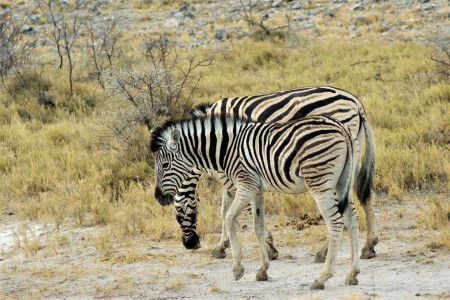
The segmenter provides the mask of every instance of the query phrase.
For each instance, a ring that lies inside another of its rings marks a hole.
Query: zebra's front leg
[[[225,258],[226,254],[225,250],[230,246],[225,223],[225,218],[232,200],[232,198],[233,194],[226,189],[225,188],[223,189],[222,198],[221,211],[222,225],[221,238],[218,245],[214,248],[212,252],[212,256],[215,258]]]
[[[348,229],[350,234],[351,250],[351,267],[350,272],[346,275],[345,283],[349,285],[357,285],[358,283],[357,275],[360,273],[360,265],[358,253],[359,246],[358,248],[359,243],[358,239],[359,233],[358,218],[357,213],[352,202],[348,201],[350,202],[346,209],[344,213],[344,222]]]
[[[242,257],[241,251],[237,237],[237,218],[243,210],[255,197],[258,192],[250,190],[245,190],[241,188],[237,190],[237,191],[234,199],[226,215],[225,219],[225,223],[227,232],[229,239],[232,252],[233,262],[233,273],[235,280],[239,280],[244,274],[244,268],[241,263]]]
[[[316,200],[316,202],[325,221],[327,226],[328,236],[328,249],[326,258],[322,273],[319,277],[315,279],[314,283],[309,287],[312,289],[325,289],[325,282],[334,275],[337,258],[337,254],[339,247],[343,229],[344,223],[342,214],[339,213],[338,208],[338,200],[330,198],[324,198]]]
[[[262,193],[258,193],[255,199],[252,203],[252,207],[253,219],[255,233],[258,239],[261,253],[261,265],[259,271],[257,272],[256,279],[258,281],[267,281],[268,279],[267,271],[269,267],[269,260],[267,248],[270,246],[267,243],[265,223],[264,219],[265,217],[265,211],[264,198]]]
[[[362,250],[362,254],[361,254],[360,258],[364,259],[368,259],[376,257],[375,247],[378,243],[379,239],[376,235],[375,215],[373,206],[375,193],[372,190],[372,198],[368,199],[366,203],[362,205],[366,216],[367,233],[365,245]]]

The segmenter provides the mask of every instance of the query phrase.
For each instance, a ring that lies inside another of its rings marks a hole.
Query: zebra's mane
[[[164,123],[152,131],[152,136],[151,140],[150,147],[151,152],[158,152],[165,143],[169,135],[172,130],[177,129],[181,131],[185,128],[187,128],[190,123],[194,124],[199,121],[204,122],[209,125],[214,122],[216,128],[226,126],[226,127],[233,126],[236,124],[239,124],[251,122],[258,123],[250,120],[251,119],[233,116],[226,114],[228,115],[216,116],[211,116],[203,115],[198,117],[194,116],[190,116],[184,119],[180,120],[168,120]]]
[[[212,106],[214,104],[210,103],[201,103],[192,108],[189,114],[192,117],[201,117],[206,116],[206,115],[208,111]]]

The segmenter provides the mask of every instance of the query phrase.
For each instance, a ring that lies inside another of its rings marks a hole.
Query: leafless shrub
[[[90,49],[95,69],[95,75],[100,86],[105,90],[105,84],[103,80],[102,74],[107,67],[112,67],[114,58],[119,56],[120,52],[119,41],[122,34],[117,19],[113,18],[102,22],[99,24],[95,22],[93,18],[86,21],[86,26],[89,38],[86,46]]]
[[[258,18],[254,16],[252,9],[253,7],[252,0],[248,0],[248,4],[246,6],[243,1],[244,0],[239,0],[242,11],[243,19],[247,24],[251,33],[252,37],[259,40],[263,40],[269,37],[276,37],[284,39],[290,31],[291,27],[291,22],[292,16],[290,12],[286,16],[286,25],[275,27],[270,27],[265,23],[268,19],[268,14]]]
[[[11,10],[5,10],[0,13],[0,79],[3,87],[11,94],[13,91],[8,86],[6,79],[7,76],[11,75],[23,85],[27,83],[24,77],[25,72],[23,68],[26,65],[30,62],[32,52],[35,47],[35,43],[32,41],[25,41],[23,31],[24,25],[27,19],[26,15],[19,18],[15,18]]]
[[[450,35],[436,35],[430,39],[433,46],[433,53],[431,58],[436,64],[438,73],[443,76],[444,80],[450,81]]]
[[[47,20],[53,25],[51,31],[47,32],[47,36],[52,40],[56,47],[60,62],[59,64],[59,68],[63,68],[64,59],[67,59],[69,75],[68,77],[70,95],[73,96],[73,73],[75,66],[74,51],[74,46],[78,41],[84,20],[85,19],[78,14],[74,13],[70,16],[67,12],[57,12],[55,6],[56,1],[48,0],[35,0],[37,6],[44,15]]]
[[[135,125],[144,125],[149,131],[156,126],[161,119],[169,117],[174,118],[180,117],[191,107],[193,95],[202,76],[198,69],[212,64],[212,59],[203,59],[193,56],[183,56],[178,53],[174,44],[169,41],[164,33],[157,38],[146,42],[142,54],[142,62],[137,66],[131,66],[110,71],[107,90],[110,95],[119,95],[119,102],[115,104],[117,115],[114,122],[111,126],[117,137],[127,140]]]

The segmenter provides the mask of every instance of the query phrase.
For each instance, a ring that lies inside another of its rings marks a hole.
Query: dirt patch
[[[36,238],[39,247],[34,248],[23,242],[18,249],[13,243],[8,250],[0,253],[0,299],[47,298],[75,299],[108,298],[162,299],[183,298],[193,299],[200,298],[216,299],[233,298],[258,299],[290,298],[339,299],[410,299],[414,297],[437,299],[450,299],[450,252],[444,249],[432,250],[427,245],[432,238],[438,235],[435,231],[418,229],[416,216],[420,209],[420,201],[408,200],[401,204],[379,201],[376,207],[380,242],[377,246],[378,257],[361,261],[361,271],[358,286],[345,286],[344,278],[350,266],[348,232],[344,233],[335,276],[327,282],[325,291],[310,291],[309,286],[320,272],[323,265],[313,263],[314,253],[322,246],[322,241],[315,240],[310,236],[325,229],[320,219],[310,221],[319,225],[310,224],[307,218],[296,220],[286,226],[276,226],[276,216],[269,216],[269,222],[280,257],[271,263],[268,282],[256,282],[255,278],[259,265],[259,249],[251,228],[251,218],[247,215],[241,217],[241,224],[247,224],[247,228],[240,231],[240,239],[243,245],[245,276],[237,282],[232,279],[230,250],[224,260],[212,259],[210,253],[214,245],[202,240],[202,248],[195,251],[185,250],[180,241],[156,242],[144,237],[140,237],[118,242],[112,237],[102,242],[101,238],[108,232],[102,227],[74,228],[55,230],[50,226],[40,228]],[[16,222],[12,216],[3,216],[1,231],[13,230]],[[365,231],[360,232],[360,249],[363,245]],[[294,241],[286,242],[286,235],[293,236]],[[298,224],[310,225],[298,231]],[[218,241],[219,236],[215,235],[211,240]],[[395,213],[400,209],[404,212],[400,215]],[[34,237],[28,237],[30,243]]]

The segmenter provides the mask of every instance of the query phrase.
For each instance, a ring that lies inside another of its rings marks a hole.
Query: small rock
[[[75,3],[77,8],[81,7],[81,6],[85,5],[86,1],[84,0],[76,0],[76,1]]]
[[[304,7],[302,3],[298,2],[295,3],[290,7],[294,10],[298,10],[303,8]]]
[[[351,10],[356,11],[364,11],[365,9],[364,5],[361,3],[359,3],[355,5],[351,8]]]
[[[193,7],[192,8],[192,4],[186,2],[184,3],[179,7],[179,11],[192,11]]]
[[[181,22],[176,18],[172,18],[168,19],[165,23],[165,26],[168,27],[177,27],[181,25]]]
[[[438,7],[437,6],[435,3],[427,3],[422,5],[421,4],[421,9],[425,11],[429,11],[434,10]]]
[[[282,1],[278,0],[276,0],[272,2],[272,7],[275,8],[281,7]]]
[[[225,29],[223,28],[217,28],[219,29],[215,29],[215,38],[220,41],[225,39],[227,35],[227,33]]]
[[[30,21],[34,24],[38,23],[40,21],[40,17],[37,15],[30,15],[29,17]]]
[[[34,32],[34,28],[31,26],[26,26],[22,29],[21,33],[30,33]]]

